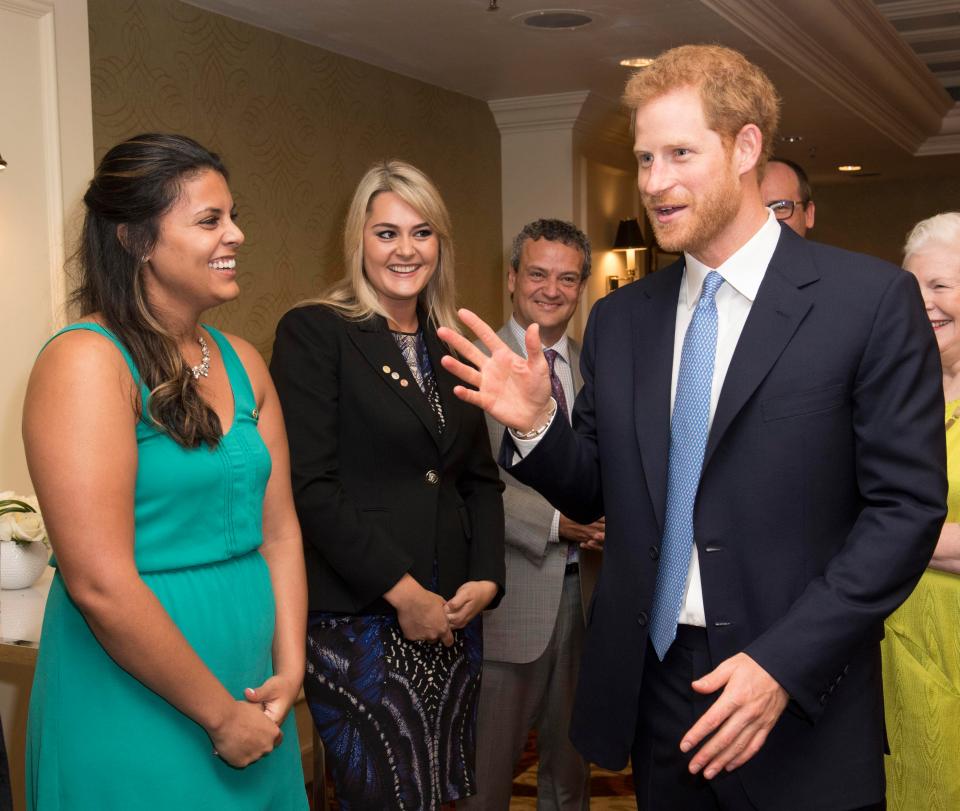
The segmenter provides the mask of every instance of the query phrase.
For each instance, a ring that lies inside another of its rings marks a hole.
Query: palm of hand
[[[550,397],[550,386],[546,362],[542,354],[538,354],[535,359],[526,360],[505,346],[498,349],[483,367],[479,391],[482,407],[497,421],[520,430],[528,430],[544,412]]]

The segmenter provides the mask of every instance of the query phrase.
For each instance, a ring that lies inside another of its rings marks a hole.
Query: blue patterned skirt
[[[475,735],[482,657],[482,627],[479,615],[465,629],[455,632],[454,646],[406,641],[394,615],[344,615],[310,611],[308,620],[306,697],[324,747],[340,808],[344,811],[375,809],[386,811],[431,811],[446,803],[475,793]]]

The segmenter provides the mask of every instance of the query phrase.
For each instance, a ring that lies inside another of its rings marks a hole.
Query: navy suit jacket
[[[745,650],[787,690],[792,700],[760,752],[739,771],[752,802],[765,809],[854,808],[882,798],[884,737],[879,643],[885,618],[909,595],[931,557],[945,513],[946,487],[942,381],[938,350],[913,276],[880,260],[805,241],[785,227],[748,317],[721,390],[708,441],[694,518],[712,665]],[[607,515],[604,559],[590,614],[570,735],[584,757],[613,769],[625,766],[633,742],[665,508],[675,321],[683,260],[597,302],[588,322],[581,362],[584,386],[576,402],[572,427],[556,419],[535,450],[509,471],[544,494],[563,513],[582,523]],[[501,462],[513,451],[507,437]]]

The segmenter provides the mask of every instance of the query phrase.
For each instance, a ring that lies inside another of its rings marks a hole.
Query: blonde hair
[[[318,298],[304,303],[328,305],[352,320],[364,320],[376,314],[386,318],[387,314],[379,302],[376,291],[368,280],[363,267],[363,231],[374,197],[383,192],[393,192],[422,216],[439,239],[438,266],[418,299],[434,327],[445,326],[458,331],[455,302],[454,251],[449,213],[436,186],[425,174],[410,164],[397,160],[379,161],[370,168],[359,182],[349,207],[344,228],[344,246],[345,275]]]
[[[960,252],[960,212],[945,212],[920,221],[912,228],[907,237],[904,247],[904,262],[912,255],[920,252],[933,245],[939,245]]]
[[[758,175],[762,176],[763,170],[773,151],[773,139],[779,123],[780,100],[774,85],[761,69],[747,60],[740,52],[726,47],[713,45],[687,45],[668,50],[658,56],[650,66],[637,70],[626,85],[622,102],[633,112],[659,96],[680,88],[691,87],[699,91],[707,126],[727,141],[732,141],[746,124],[756,124],[762,135],[762,152],[757,163]]]

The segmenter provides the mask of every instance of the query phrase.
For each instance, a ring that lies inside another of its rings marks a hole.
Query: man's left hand
[[[789,697],[781,685],[755,661],[745,653],[739,653],[722,662],[716,669],[692,683],[693,689],[703,694],[724,690],[712,705],[683,737],[680,746],[682,752],[689,752],[702,741],[707,740],[690,762],[689,771],[694,774],[702,770],[705,779],[711,779],[723,770],[732,771],[745,763],[759,751],[772,728],[786,707]]]

